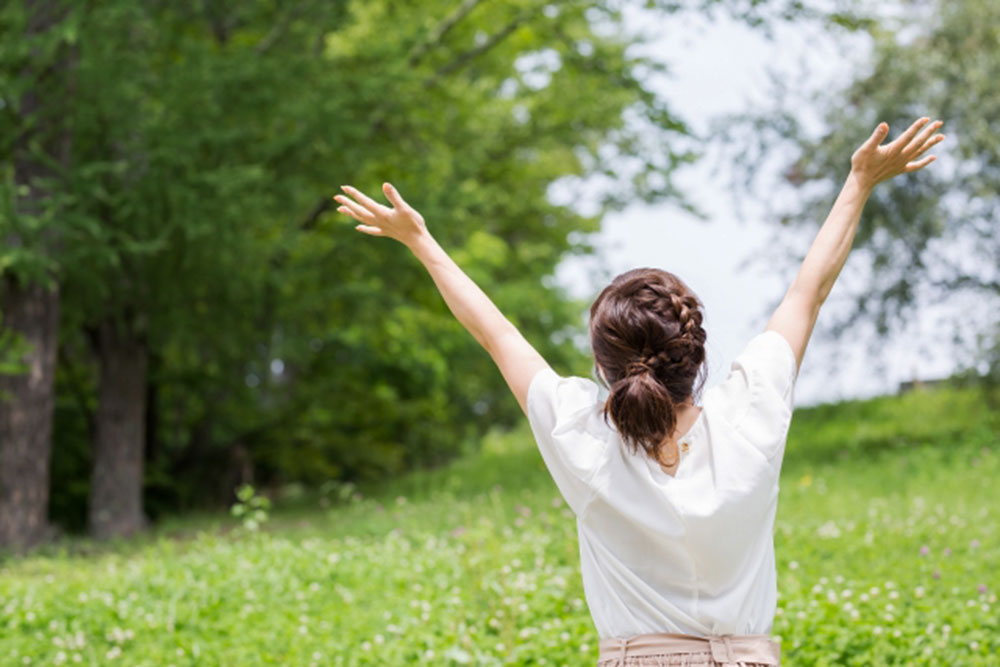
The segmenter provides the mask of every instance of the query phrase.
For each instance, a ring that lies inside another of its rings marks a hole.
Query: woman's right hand
[[[936,156],[932,155],[917,161],[913,161],[931,147],[944,139],[944,134],[934,134],[944,123],[939,120],[928,124],[929,118],[924,117],[918,120],[892,143],[880,145],[888,133],[888,124],[884,122],[879,124],[869,139],[855,151],[851,159],[852,173],[864,187],[870,189],[881,182],[903,173],[909,173],[919,170],[934,160]]]

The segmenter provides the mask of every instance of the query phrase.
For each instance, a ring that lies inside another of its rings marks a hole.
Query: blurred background
[[[515,426],[524,417],[489,357],[452,316],[423,268],[400,244],[359,234],[330,198],[345,183],[376,197],[387,180],[424,216],[434,236],[561,374],[591,376],[585,319],[591,299],[615,274],[637,265],[675,271],[706,304],[710,386],[724,377],[732,360],[778,304],[847,174],[850,154],[885,119],[893,137],[919,116],[944,119],[947,138],[931,168],[880,185],[865,210],[851,256],[817,323],[795,393],[799,406],[898,392],[917,382],[995,383],[1000,373],[1000,240],[997,230],[1000,133],[1000,6],[990,0],[646,0],[462,0],[290,2],[34,1],[0,6],[0,527],[0,547],[29,547],[66,530],[103,538],[130,535],[166,515],[229,505],[237,487],[384,480],[476,450],[487,430]]]

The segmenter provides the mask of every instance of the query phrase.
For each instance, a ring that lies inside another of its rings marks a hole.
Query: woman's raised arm
[[[850,173],[826,220],[814,240],[796,276],[765,329],[780,332],[788,341],[800,366],[820,308],[830,292],[849,254],[864,205],[877,184],[898,175],[919,170],[935,159],[933,155],[917,160],[928,149],[944,139],[944,135],[934,134],[942,125],[942,120],[929,123],[926,117],[918,120],[892,143],[881,145],[888,133],[888,124],[880,123],[871,136],[852,156]]]
[[[549,365],[475,283],[462,270],[438,244],[429,232],[421,214],[404,201],[392,185],[385,182],[382,189],[394,208],[383,206],[349,185],[341,187],[357,201],[340,194],[333,198],[342,204],[338,211],[352,216],[360,222],[355,228],[367,234],[392,238],[406,245],[427,269],[452,313],[486,350],[497,365],[522,409],[527,414],[526,401],[528,388],[535,373]]]

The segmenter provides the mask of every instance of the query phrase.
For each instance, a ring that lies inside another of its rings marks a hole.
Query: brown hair
[[[675,431],[677,418],[675,405],[693,396],[696,380],[700,392],[705,380],[705,331],[702,326],[702,303],[678,277],[667,271],[651,268],[637,268],[618,275],[597,297],[590,309],[590,336],[596,364],[604,374],[601,382],[608,383],[610,393],[603,410],[605,421],[610,416],[626,445],[636,452],[641,448],[658,461],[660,447]]]

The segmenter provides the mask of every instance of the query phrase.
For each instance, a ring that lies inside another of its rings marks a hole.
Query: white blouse
[[[706,635],[771,633],[777,600],[773,531],[779,491],[779,475],[793,409],[793,392],[798,370],[789,341],[776,331],[766,331],[752,338],[732,365],[728,378],[703,392],[701,413],[689,431],[678,440],[679,462],[672,477],[645,453],[630,454],[611,422],[604,424],[598,384],[584,377],[562,377],[547,367],[535,374],[528,388],[527,406],[529,422],[547,468],[577,519],[582,579],[587,602],[600,639],[658,632]]]

